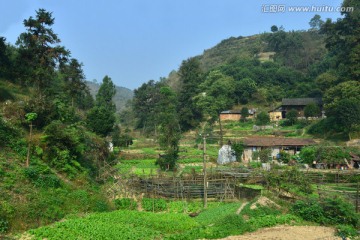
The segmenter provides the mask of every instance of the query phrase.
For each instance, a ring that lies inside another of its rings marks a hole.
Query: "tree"
[[[108,135],[111,131],[112,132],[115,121],[115,118],[114,111],[104,106],[94,106],[87,114],[87,125],[89,129],[99,135],[104,137]]]
[[[201,110],[202,115],[211,122],[218,120],[220,112],[224,110],[232,107],[234,103],[234,89],[235,83],[233,78],[225,75],[218,70],[214,70],[209,73],[204,82],[199,86],[202,92],[197,95],[194,99],[197,108]]]
[[[326,47],[330,52],[330,57],[332,54],[335,64],[335,68],[338,72],[338,76],[342,81],[351,80],[359,81],[360,77],[360,44],[359,39],[360,25],[358,24],[360,21],[360,2],[356,0],[344,0],[342,6],[343,12],[340,13],[345,17],[342,18],[338,18],[336,22],[332,22],[329,18],[322,26],[320,32],[326,34]],[[350,8],[354,11],[345,11]]]
[[[159,110],[158,107],[158,103],[160,100],[160,88],[165,85],[162,83],[156,82],[153,80],[151,80],[146,83],[143,83],[142,86],[134,90],[134,96],[132,102],[132,108],[136,118],[137,118],[137,128],[144,128],[145,132],[149,132],[155,129],[157,124],[157,118]]]
[[[242,142],[235,142],[234,144],[233,142],[231,146],[234,151],[236,156],[236,160],[239,162],[241,162],[241,157],[244,151],[245,147],[244,143]]]
[[[249,116],[249,109],[247,107],[243,107],[241,110],[240,115],[241,113],[241,120],[245,122],[247,117]]]
[[[85,81],[85,76],[82,69],[83,64],[79,63],[77,59],[71,59],[69,63],[67,64],[63,64],[61,67],[60,71],[62,75],[65,85],[64,87],[66,92],[70,95],[71,99],[71,104],[73,108],[75,99],[81,97],[79,96],[85,97],[86,92],[87,88]]]
[[[111,78],[106,75],[103,79],[102,84],[101,84],[97,94],[96,95],[96,105],[101,106],[105,106],[115,111],[115,105],[113,101],[113,97],[114,97],[116,93],[116,89],[114,84],[111,79]]]
[[[121,135],[120,135],[121,133],[119,125],[115,125],[114,127],[111,135],[113,146],[118,147],[121,145]]]
[[[323,73],[318,76],[317,77],[315,80],[316,83],[322,91],[323,93],[328,89],[332,87],[336,86],[337,82],[338,84],[338,79],[335,72],[331,72],[330,71]]]
[[[236,83],[236,87],[235,94],[238,99],[238,102],[245,104],[250,100],[252,96],[257,90],[257,85],[255,81],[250,78],[244,78],[237,82]]]
[[[360,129],[360,100],[353,98],[349,98],[351,99],[341,99],[341,100],[337,102],[336,106],[330,110],[328,115],[336,117],[336,122],[341,126],[345,133],[349,134],[349,138],[351,139],[350,134],[351,131],[355,130],[359,131]]]
[[[332,108],[336,107],[337,104],[340,100],[353,98],[359,101],[360,99],[360,82],[358,81],[347,81],[339,84],[327,90],[323,98],[326,109],[329,110]]]
[[[265,112],[263,111],[259,113],[256,118],[256,124],[262,126],[266,125],[266,124],[270,123],[270,118],[268,114]]]
[[[294,109],[291,110],[286,113],[286,118],[287,120],[290,125],[294,125],[297,121],[298,116],[298,112]]]
[[[278,31],[279,30],[277,26],[276,25],[272,25],[274,26],[271,26],[271,32],[273,32],[273,33]]]
[[[311,103],[306,106],[305,106],[304,110],[304,114],[306,118],[313,117],[317,117],[321,114],[319,106],[315,103]]]
[[[9,73],[10,61],[7,51],[8,48],[6,44],[6,38],[2,37],[0,37],[0,77],[7,77]]]
[[[115,113],[116,109],[115,105],[112,100],[116,92],[115,86],[112,81],[110,77],[105,76],[102,83],[96,96],[95,106],[88,112],[87,117],[87,124],[90,130],[102,136],[107,136],[111,132],[112,132],[115,121]]]
[[[16,43],[19,47],[19,60],[24,66],[24,70],[23,75],[27,75],[27,79],[34,85],[40,94],[49,87],[51,86],[51,81],[54,77],[56,67],[67,61],[67,59],[70,54],[64,47],[57,45],[60,41],[60,40],[50,27],[55,23],[51,13],[43,9],[39,9],[36,13],[36,18],[31,17],[23,22],[27,30],[25,33],[21,33]]]
[[[325,21],[321,20],[321,16],[317,14],[310,20],[309,24],[311,28],[310,29],[310,30],[316,31],[320,30],[321,26],[325,23],[323,22]]]
[[[161,97],[158,106],[160,110],[158,117],[159,128],[159,133],[158,138],[159,144],[165,151],[165,155],[159,158],[156,162],[163,170],[173,170],[176,164],[178,157],[180,134],[180,130],[177,111],[176,110],[176,104],[177,98],[174,92],[168,87],[162,87],[160,90],[160,95]]]
[[[202,118],[201,112],[195,102],[193,98],[201,92],[199,86],[204,80],[204,75],[202,69],[201,69],[199,60],[196,58],[190,58],[190,59],[183,61],[179,69],[178,73],[180,77],[180,81],[181,87],[177,109],[179,113],[179,117],[180,125],[183,131],[189,130],[198,126]]]

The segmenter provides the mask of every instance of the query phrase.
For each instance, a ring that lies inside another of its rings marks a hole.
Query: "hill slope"
[[[129,89],[124,87],[116,86],[116,94],[113,100],[115,103],[117,112],[121,112],[125,107],[126,104],[128,100],[132,99],[134,94],[132,90]],[[86,83],[90,90],[91,95],[95,98],[96,94],[98,91],[100,87],[100,84],[88,81],[86,81]]]

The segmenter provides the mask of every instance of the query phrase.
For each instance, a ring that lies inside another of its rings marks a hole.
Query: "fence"
[[[189,199],[204,198],[204,182],[203,175],[195,175],[197,176],[185,177],[171,177],[173,178],[159,176],[145,177],[132,176],[125,179],[120,178],[116,179],[115,183],[109,188],[108,192],[110,199],[120,195],[127,197],[137,194],[143,194],[148,197],[163,197],[173,199]],[[261,191],[257,189],[246,189],[248,188],[238,186],[239,180],[243,178],[229,176],[225,176],[222,174],[212,174],[208,176],[206,183],[207,193],[207,197],[217,199],[221,201],[231,199],[246,198],[251,199],[261,194]]]

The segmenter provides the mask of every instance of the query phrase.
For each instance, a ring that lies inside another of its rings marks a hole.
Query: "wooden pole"
[[[204,134],[203,139],[203,164],[204,180],[204,207],[206,210],[207,206],[207,180],[206,163],[206,137]]]
[[[32,128],[33,126],[31,122],[30,125],[30,130],[29,137],[28,148],[26,162],[26,167],[29,167],[30,155],[31,144],[32,138]]]
[[[356,211],[358,214],[359,210],[359,190],[360,186],[358,181],[357,186],[356,201]]]

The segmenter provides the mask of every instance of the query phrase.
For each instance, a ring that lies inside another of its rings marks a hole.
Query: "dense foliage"
[[[115,120],[115,105],[111,102],[116,90],[110,78],[106,76],[101,84],[95,104],[86,85],[81,62],[71,57],[70,51],[63,46],[59,37],[52,29],[55,22],[51,12],[39,8],[34,16],[24,20],[25,31],[19,36],[15,46],[9,45],[4,37],[0,37],[0,149],[0,190],[0,235],[9,231],[20,231],[56,221],[68,214],[75,214],[91,211],[105,211],[110,208],[95,180],[103,164],[114,159],[108,148],[108,143],[104,137],[113,131]]]

